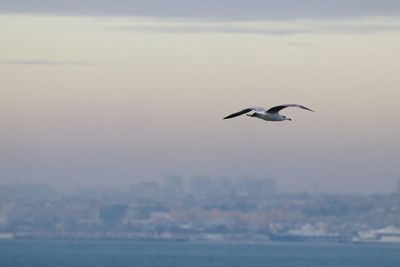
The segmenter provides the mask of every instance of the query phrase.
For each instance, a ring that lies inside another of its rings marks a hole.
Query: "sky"
[[[138,181],[161,180],[174,174],[189,179],[196,176],[239,178],[263,177],[276,179],[282,192],[313,191],[344,193],[394,192],[396,179],[400,174],[400,108],[398,101],[400,94],[400,3],[396,1],[262,1],[101,1],[12,1],[0,1],[0,126],[0,184],[21,183],[48,183],[60,188],[95,186],[126,187]],[[296,103],[312,108],[314,112],[291,108],[281,111],[293,121],[269,122],[243,116],[230,120],[221,120],[227,115],[245,108],[256,106],[268,107],[287,103]]]

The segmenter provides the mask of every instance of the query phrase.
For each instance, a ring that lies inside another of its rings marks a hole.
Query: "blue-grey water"
[[[140,242],[112,240],[0,240],[0,267],[7,267],[61,267],[65,266],[94,267],[108,266],[117,267],[129,266],[142,267],[227,267],[258,267],[262,266],[281,267],[373,267],[381,266],[388,267],[400,267],[400,246],[390,245],[323,244],[307,243],[230,243],[184,242]]]

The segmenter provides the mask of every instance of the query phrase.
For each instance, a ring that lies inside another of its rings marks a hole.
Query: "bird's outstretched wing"
[[[236,117],[247,113],[251,111],[253,111],[256,109],[252,108],[247,108],[245,109],[244,109],[240,111],[229,115],[223,118],[224,119],[228,119]]]
[[[277,113],[281,110],[288,107],[295,107],[303,109],[310,111],[312,111],[312,112],[314,111],[304,106],[296,104],[286,104],[284,105],[275,106],[271,108],[268,110],[266,111],[269,113]]]

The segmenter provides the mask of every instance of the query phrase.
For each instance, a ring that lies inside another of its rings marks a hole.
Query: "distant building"
[[[226,197],[235,195],[235,188],[231,180],[230,180],[226,178],[218,178],[220,179],[215,179],[213,183],[214,192],[213,193],[217,196]]]
[[[398,177],[397,180],[397,193],[400,194],[400,177]]]
[[[197,197],[206,197],[210,195],[210,191],[212,188],[211,184],[212,186],[211,180],[207,177],[200,176],[192,178],[190,182],[191,194]]]
[[[149,207],[137,205],[132,205],[130,206],[129,206],[126,212],[126,216],[125,218],[127,222],[131,222],[143,220],[149,220],[151,215],[152,210]]]
[[[46,198],[51,196],[55,194],[55,190],[50,186],[46,184],[24,184],[18,185],[6,185],[0,186],[0,199],[31,199]]]
[[[261,197],[269,195],[274,194],[278,191],[277,190],[276,180],[267,178],[244,178],[238,180],[236,190],[237,188],[237,193],[239,196],[250,197]]]
[[[60,222],[67,224],[94,224],[99,222],[100,218],[100,211],[98,205],[92,205],[88,203],[72,203],[66,205],[58,210],[59,218]]]
[[[112,205],[106,205],[101,207],[99,216],[103,223],[108,224],[117,224],[122,223],[122,221],[125,217],[126,211],[128,207],[127,205],[123,204],[116,204]]]
[[[8,220],[7,219],[7,208],[9,207],[6,207],[11,205],[0,205],[0,226],[6,224]]]
[[[152,199],[156,199],[160,198],[161,194],[161,190],[159,184],[156,182],[142,182],[131,187],[131,195],[135,198]]]
[[[183,181],[181,177],[177,176],[170,176],[165,179],[164,189],[167,197],[181,197],[183,194]]]

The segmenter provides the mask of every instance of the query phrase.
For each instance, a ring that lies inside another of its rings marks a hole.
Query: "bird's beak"
[[[292,121],[292,119],[288,118],[287,119],[287,120]]]

